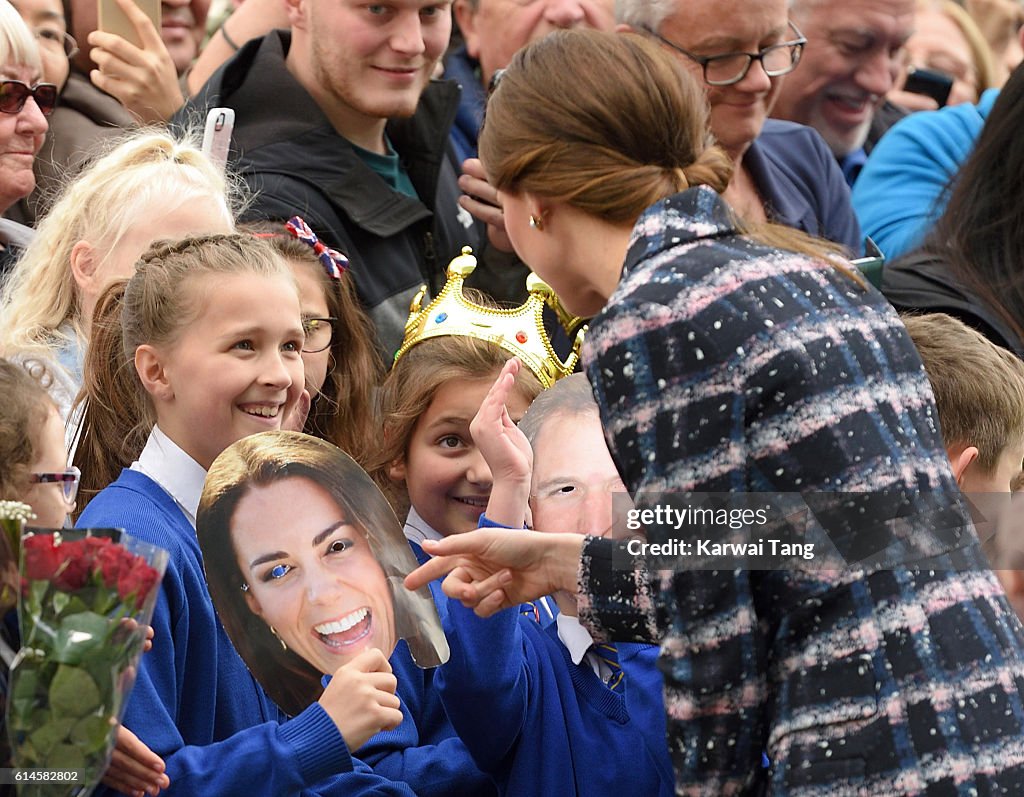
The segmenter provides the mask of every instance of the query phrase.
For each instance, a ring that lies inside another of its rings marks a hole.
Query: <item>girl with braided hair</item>
[[[245,234],[199,236],[153,246],[136,265],[132,277],[112,284],[98,300],[85,368],[83,430],[75,461],[84,472],[88,504],[78,523],[82,526],[118,527],[171,553],[152,623],[155,633],[153,650],[143,658],[123,722],[166,763],[167,794],[195,795],[327,793],[336,794],[409,794],[404,787],[380,779],[349,754],[373,735],[402,721],[386,655],[369,649],[338,669],[318,701],[289,721],[257,684],[227,636],[210,598],[195,530],[195,518],[207,470],[221,451],[244,437],[291,423],[305,385],[301,354],[305,338],[297,287],[289,266],[268,244]]]

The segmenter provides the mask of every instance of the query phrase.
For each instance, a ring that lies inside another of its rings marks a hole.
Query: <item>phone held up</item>
[[[102,31],[117,34],[140,49],[143,45],[132,23],[115,0],[97,0],[98,18],[98,29]],[[161,0],[132,0],[152,22],[158,33],[161,27]]]
[[[201,149],[220,171],[224,170],[227,162],[234,123],[235,114],[233,109],[225,107],[215,107],[208,112]]]

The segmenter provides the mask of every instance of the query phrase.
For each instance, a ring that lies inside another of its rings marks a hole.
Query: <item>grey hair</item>
[[[678,11],[681,11],[680,6],[686,0],[615,0],[614,9],[616,23],[627,25],[635,29],[643,29],[658,33],[661,27],[668,18]],[[801,5],[805,10],[817,0],[787,0],[787,8],[793,9]],[[477,6],[480,0],[468,0],[473,7]]]
[[[675,13],[681,0],[615,0],[614,9],[616,23],[628,25],[635,29],[643,29],[655,32],[659,31],[665,20]]]
[[[579,416],[589,414],[599,415],[599,409],[586,376],[580,372],[558,380],[552,387],[542,391],[532,403],[518,425],[532,446],[535,446],[544,424],[552,418],[564,415]]]

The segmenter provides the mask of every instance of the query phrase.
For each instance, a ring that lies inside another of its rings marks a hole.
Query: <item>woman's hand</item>
[[[102,780],[103,784],[117,791],[137,797],[147,794],[155,797],[161,790],[169,787],[170,781],[166,774],[164,761],[130,731],[121,725],[117,732],[116,744],[112,755],[111,762]]]
[[[379,731],[395,729],[403,720],[399,699],[395,694],[397,682],[386,656],[380,650],[373,648],[362,652],[337,670],[318,701],[337,726],[350,751],[354,752]]]
[[[585,537],[577,534],[555,533],[498,529],[480,529],[465,534],[453,535],[439,541],[425,540],[422,548],[434,558],[407,575],[404,583],[407,589],[414,590],[447,573],[442,586],[445,594],[460,601],[481,617],[488,617],[501,610],[563,590],[574,594],[578,591],[577,575]]]
[[[131,22],[142,45],[138,47],[116,34],[97,30],[89,33],[88,42],[93,46],[91,57],[100,68],[90,71],[90,79],[98,88],[115,97],[143,124],[165,123],[184,103],[175,66],[157,30],[151,21],[132,0],[115,0]]]

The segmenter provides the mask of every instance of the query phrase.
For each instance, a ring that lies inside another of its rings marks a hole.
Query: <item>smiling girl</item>
[[[281,428],[295,408],[303,388],[302,346],[304,339],[297,288],[286,263],[263,243],[242,235],[212,235],[156,245],[137,263],[131,280],[116,282],[100,299],[85,371],[86,399],[82,439],[76,457],[89,486],[104,485],[115,467],[124,467],[117,479],[91,500],[79,525],[116,527],[171,551],[170,561],[153,618],[154,648],[144,659],[123,722],[166,762],[171,794],[234,795],[243,784],[261,784],[258,794],[274,795],[299,792],[338,772],[356,795],[363,787],[404,792],[364,773],[348,753],[366,738],[400,719],[385,656],[366,654],[334,679],[319,701],[289,722],[259,688],[223,630],[207,591],[194,523],[206,471],[222,449],[253,433]]]

